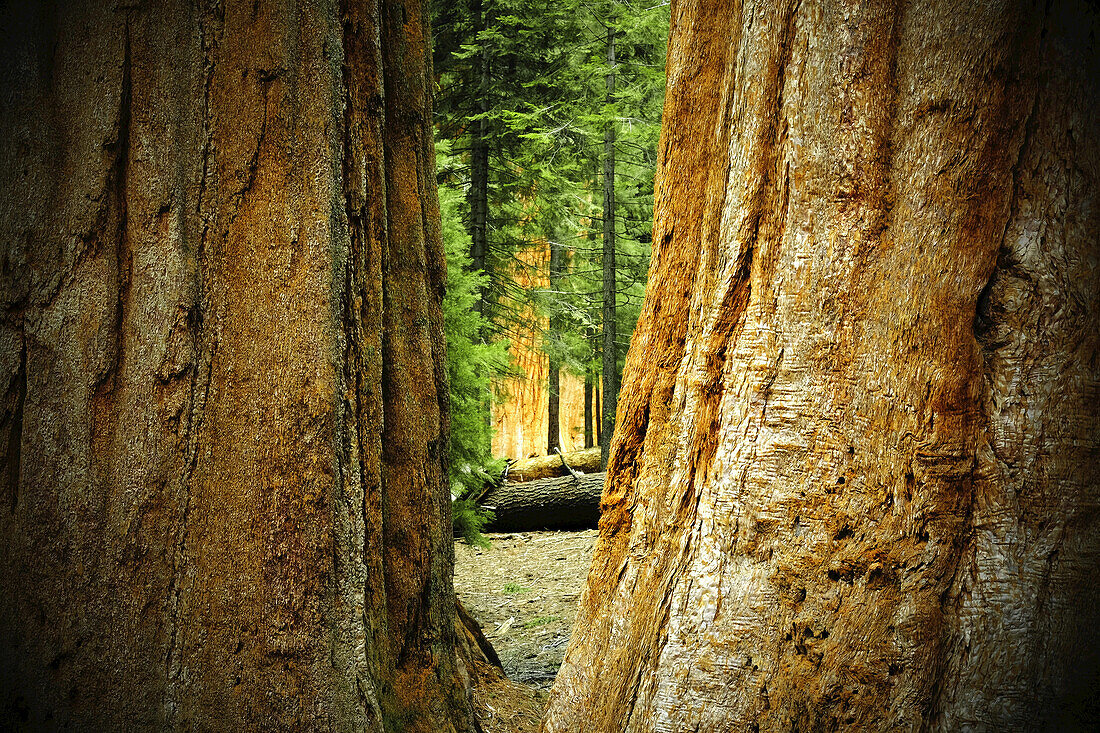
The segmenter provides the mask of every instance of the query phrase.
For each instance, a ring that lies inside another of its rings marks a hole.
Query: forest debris
[[[575,479],[579,481],[584,474],[584,471],[578,472],[570,466],[566,459],[566,455],[561,452],[560,448],[555,448],[556,453],[560,459],[562,465],[569,474]]]

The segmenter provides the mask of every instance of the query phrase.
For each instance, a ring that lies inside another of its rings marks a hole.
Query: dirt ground
[[[495,648],[510,679],[543,690],[549,689],[564,656],[581,591],[588,571],[597,534],[596,530],[570,532],[531,532],[507,534],[486,534],[492,548],[483,549],[456,542],[455,592],[472,616],[480,623],[486,636]]]

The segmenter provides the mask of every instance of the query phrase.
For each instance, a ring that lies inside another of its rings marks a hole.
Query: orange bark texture
[[[503,397],[492,405],[493,437],[492,452],[495,457],[520,459],[547,454],[549,384],[549,358],[542,346],[544,335],[549,328],[549,319],[531,306],[523,306],[522,315],[507,325],[511,364],[520,375],[498,380],[494,385],[494,392]],[[584,449],[584,379],[564,369],[560,373],[560,400],[559,439],[562,452]],[[513,266],[511,275],[519,286],[525,288],[549,288],[549,244],[542,243],[523,248],[516,255],[518,263]]]
[[[544,731],[1011,730],[1094,728],[1100,721],[1100,334],[1100,131],[1096,10],[1080,2],[858,4],[840,0],[677,0],[673,5],[649,287],[626,364],[595,555],[571,642],[543,723]]]
[[[72,3],[15,4],[4,9],[2,147],[0,428],[4,505],[0,520],[0,719],[35,730],[472,731],[467,672],[455,655],[452,536],[447,475],[447,396],[440,303],[445,280],[434,179],[427,13],[421,2],[140,3],[87,0]]]

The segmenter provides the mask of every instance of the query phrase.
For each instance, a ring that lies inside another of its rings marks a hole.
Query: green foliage
[[[472,499],[460,497],[452,500],[452,518],[454,535],[463,539],[467,544],[487,549],[491,546],[488,540],[482,533],[484,526],[494,518],[493,512],[479,507]]]
[[[560,620],[560,617],[554,616],[540,616],[525,622],[522,627],[528,630]]]
[[[571,58],[573,88],[568,113],[573,129],[580,132],[573,145],[574,165],[569,174],[574,180],[562,188],[570,193],[557,209],[556,239],[569,249],[567,275],[538,302],[556,326],[544,338],[544,348],[575,374],[598,373],[602,365],[597,335],[602,327],[602,191],[604,132],[611,125],[615,130],[616,262],[618,365],[620,374],[632,332],[640,312],[651,252],[653,187],[664,94],[664,59],[668,27],[668,5],[615,0],[606,1],[576,6],[576,40]],[[607,65],[608,27],[615,37],[616,66]],[[607,74],[615,74],[615,92],[608,101]]]
[[[436,2],[433,6],[435,68],[440,85],[435,98],[438,137],[453,142],[453,152],[462,159],[440,182],[467,195],[471,179],[470,158],[474,134],[484,125],[489,154],[488,201],[488,289],[492,314],[499,323],[515,317],[514,310],[528,301],[527,294],[507,275],[519,248],[546,241],[558,228],[563,216],[574,208],[569,200],[583,192],[577,158],[585,133],[574,123],[573,97],[577,87],[577,0],[460,0],[456,2]],[[471,217],[468,202],[456,211],[468,226]]]
[[[522,594],[530,592],[531,589],[512,582],[504,584],[503,592],[507,594]]]
[[[599,372],[601,360],[596,335],[601,327],[602,189],[604,132],[610,124],[616,131],[616,280],[619,371],[639,312],[650,259],[653,183],[664,94],[664,61],[670,6],[651,0],[436,0],[432,3],[434,62],[438,85],[435,97],[437,136],[441,142],[439,173],[445,236],[454,244],[447,253],[470,249],[472,152],[477,139],[488,145],[486,273],[468,292],[476,300],[479,286],[486,295],[480,333],[488,343],[504,337],[532,303],[548,318],[552,327],[544,334],[543,348],[577,375]],[[556,242],[566,251],[564,273],[549,288],[524,288],[522,248]],[[489,426],[458,424],[476,411],[456,412],[452,425],[458,433],[487,431]],[[613,69],[607,62],[608,27],[614,34],[617,60]],[[615,74],[615,95],[607,99],[607,74]],[[455,442],[475,443],[472,436]]]
[[[490,452],[491,428],[485,417],[492,377],[506,373],[508,365],[507,342],[484,343],[481,338],[484,323],[481,315],[474,310],[477,289],[484,280],[484,274],[467,272],[469,238],[455,213],[460,195],[453,189],[441,186],[442,235],[447,264],[447,291],[443,303],[444,326],[447,342],[447,367],[450,386],[451,432],[451,472],[452,511],[456,534],[472,544],[488,546],[480,532],[485,523],[492,520],[492,513],[476,506],[475,493],[502,473],[504,462],[492,459]],[[445,163],[449,160],[447,145],[442,142],[437,148],[437,157]]]

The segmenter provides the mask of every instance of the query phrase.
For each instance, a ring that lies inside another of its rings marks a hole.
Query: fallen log
[[[540,479],[567,476],[568,472],[562,462],[562,457],[575,470],[588,474],[600,471],[600,450],[598,447],[569,453],[535,457],[515,461],[509,465],[506,475],[507,481],[526,482]]]
[[[495,520],[484,529],[490,532],[525,531],[544,529],[577,529],[596,528],[599,518],[599,504],[605,476],[604,472],[578,475],[580,479],[568,476],[521,482],[508,481],[489,490],[481,499],[480,504],[495,511]]]

